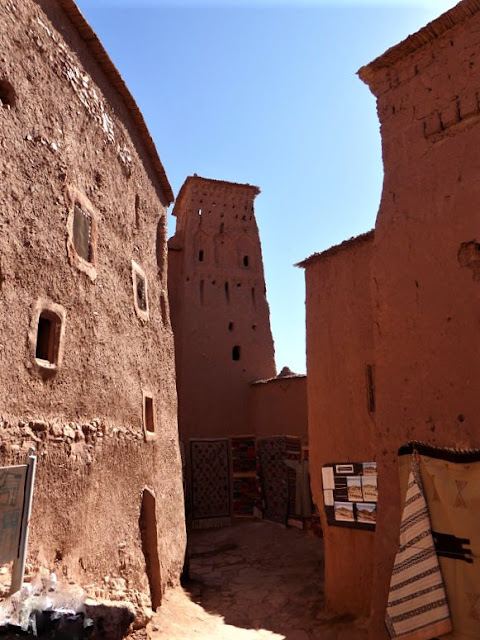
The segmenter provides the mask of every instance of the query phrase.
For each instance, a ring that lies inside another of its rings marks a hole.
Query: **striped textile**
[[[400,529],[400,541],[399,550],[396,556],[392,573],[386,617],[386,624],[391,637],[406,640],[429,640],[450,632],[452,627],[445,589],[432,535],[428,510],[423,490],[417,459],[412,455],[409,479]]]

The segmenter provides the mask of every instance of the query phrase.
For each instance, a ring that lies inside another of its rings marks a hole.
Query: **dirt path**
[[[336,618],[323,614],[323,548],[320,540],[308,537],[302,532],[292,528],[287,529],[266,521],[239,521],[231,528],[194,532],[190,538],[191,556],[190,569],[191,581],[185,589],[173,590],[166,594],[164,602],[147,629],[151,640],[262,640],[362,640],[366,637],[364,622]]]

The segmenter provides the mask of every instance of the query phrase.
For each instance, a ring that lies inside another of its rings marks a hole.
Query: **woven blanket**
[[[285,463],[286,451],[286,439],[283,435],[273,437],[258,439],[258,453],[259,457],[262,489],[263,517],[268,520],[286,525],[287,521],[288,507],[288,478],[287,467]]]
[[[224,526],[230,524],[231,512],[231,487],[230,448],[228,439],[201,439],[203,440],[190,440],[191,460],[192,494],[192,514],[194,528],[199,528],[219,526]]]
[[[255,501],[257,496],[257,481],[256,477],[233,477],[233,512],[235,515],[252,516],[254,512]]]
[[[429,640],[449,632],[452,628],[443,580],[438,561],[430,525],[429,516],[416,456],[412,455],[404,508],[401,521],[399,550],[396,556],[391,579],[386,618],[386,624],[391,637],[406,640]]]
[[[463,451],[435,448],[415,442],[414,447],[416,452],[428,507],[434,541],[445,585],[453,626],[452,632],[442,638],[453,640],[480,640],[480,451]],[[412,447],[401,451],[399,457],[401,477],[405,486],[405,473]]]
[[[286,449],[285,462],[287,466],[288,494],[288,514],[289,518],[301,518],[301,513],[302,498],[301,494],[302,488],[301,478],[302,480],[301,442],[299,437],[286,436]]]
[[[236,436],[231,438],[233,470],[233,473],[250,473],[254,474],[256,471],[256,453],[255,436]]]

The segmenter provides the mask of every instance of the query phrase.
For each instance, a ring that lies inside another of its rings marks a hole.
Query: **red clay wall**
[[[187,179],[178,197],[174,212],[177,217],[176,233],[169,242],[170,299],[175,340],[179,402],[179,424],[181,436],[186,442],[193,437],[216,437],[249,433],[249,383],[260,378],[270,378],[275,375],[274,352],[269,320],[260,243],[253,205],[258,188],[250,186],[205,179],[195,176]],[[232,351],[235,346],[240,347],[240,360],[233,360]]]
[[[373,73],[369,84],[378,101],[385,174],[382,199],[375,230],[376,246],[372,267],[375,320],[374,330],[377,391],[376,435],[379,470],[379,501],[373,610],[375,625],[371,637],[377,640],[385,636],[383,622],[390,574],[398,540],[398,529],[401,512],[396,455],[399,446],[412,439],[442,446],[480,447],[480,432],[478,428],[479,396],[478,340],[480,311],[479,286],[480,257],[478,215],[480,160],[480,115],[477,90],[480,85],[480,12],[406,56]]]
[[[253,383],[250,387],[251,416],[252,432],[260,437],[275,435],[290,435],[300,437],[304,446],[308,444],[307,390],[306,383],[306,376],[296,376],[294,377],[282,377]]]
[[[1,394],[0,464],[22,461],[31,441],[40,450],[30,549],[31,560],[64,572],[83,583],[97,581],[111,571],[147,588],[138,521],[143,487],[149,485],[156,493],[163,585],[178,581],[185,543],[181,467],[178,444],[173,340],[167,302],[165,217],[167,202],[128,109],[57,2],[4,2],[0,10],[0,32],[3,60],[0,79],[10,82],[17,96],[11,109],[0,108],[2,138],[0,203],[2,232],[0,276]],[[45,299],[62,306],[66,313],[63,361],[56,375],[42,379],[28,337],[37,300]],[[69,249],[67,227],[73,208],[73,191],[92,208],[97,223],[96,280],[78,269]],[[148,281],[149,321],[141,320],[134,309],[131,259],[142,265]],[[142,391],[150,391],[156,400],[157,432],[151,441],[144,442]]]
[[[373,233],[343,244],[305,262],[306,292],[308,424],[312,497],[320,512],[325,541],[325,587],[326,607],[336,612],[368,615],[370,606],[374,532],[329,526],[326,522],[320,470],[325,463],[344,462],[367,462],[376,460],[377,449],[373,440],[374,420],[367,407],[366,364],[373,364],[372,315],[370,297],[370,265],[373,248]]]

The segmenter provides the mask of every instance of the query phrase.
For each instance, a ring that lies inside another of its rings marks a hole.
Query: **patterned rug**
[[[445,585],[452,620],[453,632],[441,637],[451,640],[480,640],[480,450],[461,451],[452,449],[441,449],[418,443],[414,443],[408,447],[402,448],[399,453],[401,481],[404,489],[406,472],[413,447],[416,451],[430,517],[433,537]]]
[[[233,473],[250,473],[255,474],[256,470],[256,455],[255,436],[237,436],[231,438],[232,454]]]
[[[233,477],[233,509],[234,515],[249,516],[253,516],[255,502],[257,494],[257,482],[256,477]]]
[[[251,435],[231,437],[233,477],[233,514],[240,516],[253,516],[255,504],[257,497],[257,488],[256,467],[257,465],[255,436]]]
[[[301,444],[300,438],[296,437],[286,436],[286,454],[285,459],[288,469],[287,473],[288,479],[288,513],[289,519],[295,519],[302,520],[301,506],[302,504],[302,486],[301,481],[303,464],[301,459],[302,455]]]
[[[399,550],[396,556],[391,579],[386,618],[386,625],[392,638],[401,638],[405,640],[429,640],[449,632],[452,628],[445,590],[432,535],[428,510],[423,491],[417,459],[412,455],[404,508],[401,521]]]
[[[264,438],[258,439],[258,452],[261,478],[263,518],[268,520],[286,525],[287,521],[289,496],[288,495],[288,468],[285,462],[287,448],[286,445],[286,438],[282,436],[274,437]]]
[[[230,448],[229,439],[200,439],[202,440],[190,440],[192,491],[192,506],[193,528],[200,528],[223,526],[228,526],[231,521],[232,506],[231,501],[231,486],[230,481],[231,475]]]

